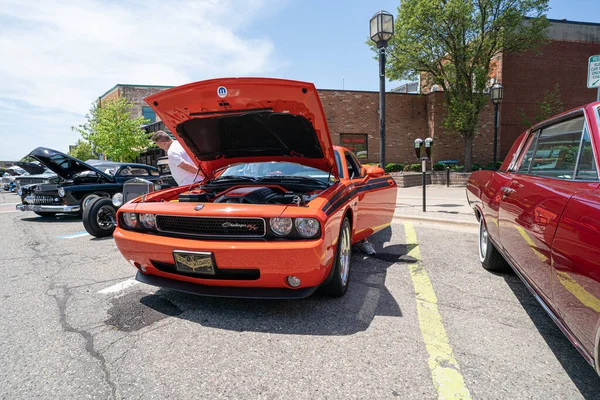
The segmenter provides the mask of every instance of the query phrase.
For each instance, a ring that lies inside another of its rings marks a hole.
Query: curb
[[[446,219],[426,217],[420,217],[405,215],[394,215],[392,222],[398,223],[407,221],[414,222],[421,222],[438,224],[451,225],[467,228],[475,228],[479,225],[476,220],[472,222],[452,220],[453,219]]]

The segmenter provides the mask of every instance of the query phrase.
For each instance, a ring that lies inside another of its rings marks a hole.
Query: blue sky
[[[399,0],[368,1],[362,0],[209,0],[168,2],[157,0],[102,1],[92,0],[41,2],[34,0],[2,0],[0,11],[0,50],[3,56],[0,65],[0,160],[17,160],[39,145],[67,152],[69,144],[75,143],[79,136],[69,128],[84,121],[84,116],[95,99],[117,83],[170,85],[223,76],[263,76],[287,78],[314,82],[318,88],[364,90],[378,90],[377,64],[366,44],[369,18],[381,8],[395,14]],[[551,0],[549,18],[594,22],[600,22],[597,12],[597,0]],[[400,82],[388,82],[389,89]]]

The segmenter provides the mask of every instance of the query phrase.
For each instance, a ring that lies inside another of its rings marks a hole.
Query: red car
[[[115,242],[125,258],[138,269],[137,279],[148,284],[210,296],[285,298],[300,298],[308,296],[321,286],[331,295],[342,296],[348,288],[351,257],[351,245],[388,226],[394,213],[397,187],[393,179],[378,167],[364,168],[349,150],[332,145],[325,117],[316,88],[310,83],[274,79],[245,78],[202,81],[163,91],[146,99],[200,168],[205,178],[203,182],[151,193],[123,205],[118,212]]]
[[[493,271],[505,270],[509,264],[562,331],[590,364],[599,372],[600,322],[600,192],[598,170],[600,150],[600,101],[561,114],[536,125],[519,136],[498,172],[478,171],[470,176],[467,188],[467,196],[479,222],[479,257],[484,268]]]

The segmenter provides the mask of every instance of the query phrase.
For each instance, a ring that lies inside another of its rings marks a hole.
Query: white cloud
[[[201,0],[112,2],[101,0],[58,1],[2,0],[0,10],[0,74],[2,85],[0,96],[0,160],[20,158],[36,146],[45,145],[65,152],[78,136],[69,130],[71,126],[81,123],[93,100],[117,83],[161,85],[176,85],[212,77],[268,75],[278,67],[272,43],[263,37],[245,37],[246,27],[269,7],[272,0]]]

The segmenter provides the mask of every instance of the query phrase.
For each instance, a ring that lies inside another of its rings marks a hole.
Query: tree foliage
[[[102,105],[95,101],[86,117],[87,122],[72,129],[80,133],[84,140],[89,141],[96,151],[115,161],[130,161],[134,159],[151,144],[146,132],[140,127],[149,121],[141,117],[131,118],[131,109],[134,104],[121,97]]]
[[[465,141],[465,168],[471,170],[472,143],[480,113],[490,99],[484,93],[489,84],[490,72],[493,66],[493,59],[502,53],[518,52],[536,48],[546,42],[548,0],[402,0],[395,24],[395,33],[390,42],[388,53],[387,74],[392,79],[415,79],[419,74],[422,78],[422,86],[437,85],[444,90],[447,112],[444,124],[448,131],[460,133]]]
[[[523,125],[530,127],[538,123],[547,119],[552,116],[564,111],[564,106],[561,99],[560,88],[560,84],[557,83],[553,90],[546,90],[543,100],[537,102],[538,111],[536,116],[531,119],[528,117],[522,108],[518,108],[517,110],[522,120]]]
[[[79,139],[74,147],[69,151],[69,155],[76,158],[84,161],[91,159],[96,159],[98,156],[93,153],[92,146],[88,141]]]

